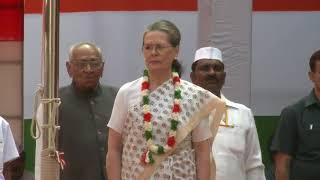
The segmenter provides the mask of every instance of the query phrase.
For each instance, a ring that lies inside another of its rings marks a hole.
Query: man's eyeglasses
[[[143,47],[143,51],[148,52],[152,52],[154,50],[159,53],[161,53],[167,48],[173,47],[170,45],[154,44],[155,45],[151,44],[144,44]]]
[[[76,67],[80,69],[84,69],[89,67],[94,70],[98,69],[102,67],[103,63],[102,61],[72,61],[70,62],[76,66]]]

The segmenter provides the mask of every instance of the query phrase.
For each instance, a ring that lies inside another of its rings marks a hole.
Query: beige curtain
[[[223,54],[223,60],[225,64],[227,73],[226,82],[223,92],[227,97],[234,101],[250,106],[251,66],[251,30],[252,0],[243,0],[239,1],[231,0],[198,0],[199,10],[198,30],[199,42],[199,47],[208,46],[215,46],[222,50]]]

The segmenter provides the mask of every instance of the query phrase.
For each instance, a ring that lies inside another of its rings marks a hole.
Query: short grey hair
[[[103,59],[103,57],[101,48],[100,48],[94,44],[89,42],[80,42],[75,44],[74,44],[70,47],[69,51],[68,55],[69,53],[69,60],[72,59],[73,51],[78,48],[84,45],[87,45],[91,47],[97,51],[99,56],[101,59],[102,61]]]

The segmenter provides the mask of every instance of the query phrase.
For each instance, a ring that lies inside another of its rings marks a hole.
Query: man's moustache
[[[207,77],[206,79],[207,81],[212,80],[218,81],[219,80],[215,77],[210,76],[212,77]]]

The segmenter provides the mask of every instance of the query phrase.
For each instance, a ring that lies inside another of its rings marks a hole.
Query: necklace
[[[173,148],[176,142],[176,135],[177,127],[179,123],[178,118],[181,111],[180,103],[181,99],[180,80],[179,74],[174,70],[172,72],[172,82],[174,86],[174,99],[170,122],[170,131],[167,140],[166,145],[163,146],[158,144],[154,144],[153,140],[152,125],[151,118],[152,120],[152,115],[150,111],[149,99],[150,89],[149,75],[148,70],[144,69],[143,80],[141,85],[141,89],[143,106],[143,111],[144,127],[145,133],[144,135],[147,142],[147,150],[142,154],[141,159],[142,164],[153,164],[155,161],[152,154],[163,154],[167,152]]]

